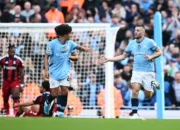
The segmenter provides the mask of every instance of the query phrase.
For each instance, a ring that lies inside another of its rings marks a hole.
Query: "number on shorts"
[[[68,75],[67,81],[70,81],[70,77]]]

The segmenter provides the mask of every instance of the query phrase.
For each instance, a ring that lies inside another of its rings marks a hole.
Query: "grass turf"
[[[77,119],[73,118],[46,118],[27,118],[29,117],[21,118],[5,118],[1,117],[0,120],[0,130],[59,130],[108,130],[180,130],[180,120],[154,120],[156,119],[148,120],[143,120],[137,119],[133,120],[127,119],[85,119],[81,118]]]

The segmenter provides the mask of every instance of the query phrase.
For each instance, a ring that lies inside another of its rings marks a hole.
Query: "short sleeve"
[[[150,44],[150,48],[152,51],[156,51],[158,47],[155,41],[153,40],[151,40]]]
[[[16,60],[18,67],[24,67],[24,62],[21,57],[15,55]]]
[[[70,40],[71,48],[71,54],[75,53],[78,46],[77,44]]]
[[[24,62],[20,57],[19,62],[19,67],[24,67]]]
[[[41,96],[36,97],[33,101],[34,103],[35,104],[40,104],[41,98]]]
[[[131,43],[129,43],[126,48],[125,51],[127,53],[130,55],[132,51]]]
[[[52,55],[52,47],[51,43],[48,43],[46,47],[46,55]]]
[[[2,67],[3,63],[3,58],[0,57],[0,64]]]

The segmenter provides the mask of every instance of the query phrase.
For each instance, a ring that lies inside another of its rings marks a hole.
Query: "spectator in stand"
[[[138,9],[136,4],[132,4],[130,10],[125,11],[128,12],[126,14],[126,18],[125,18],[128,23],[131,24],[133,21],[134,17],[139,15]]]
[[[113,14],[111,21],[111,27],[117,27],[121,24],[119,23],[121,19],[122,18],[118,15],[120,14]]]
[[[121,4],[122,3],[117,2],[114,6],[114,9],[112,10],[112,14],[117,14],[122,18],[124,19],[126,16],[126,12],[124,8]]]
[[[56,8],[56,4],[55,3],[51,3],[50,8],[46,14],[45,12],[45,16],[49,24],[50,23],[64,23],[65,22],[63,13]]]
[[[113,87],[111,88],[113,89],[111,89],[113,93],[114,99],[114,112],[115,112],[114,114],[116,118],[119,118],[121,114],[120,109],[123,105],[123,101],[122,97],[121,92],[119,92],[117,88]],[[97,97],[97,103],[101,108],[101,112],[102,110],[101,114],[98,115],[104,117],[105,115],[105,99],[104,101],[105,97],[106,89],[104,88],[105,89],[101,90]]]
[[[116,37],[116,43],[117,41],[119,45],[126,37],[125,38],[125,34],[124,31],[125,33],[128,29],[128,25],[126,21],[125,20],[121,20],[120,23],[122,27],[118,30]]]
[[[94,17],[95,23],[108,23],[107,19],[108,20],[112,18],[108,15],[104,14],[103,13],[100,17],[99,15],[99,12],[97,8],[95,8],[95,16]]]
[[[133,32],[131,30],[127,30],[125,34],[126,38],[128,41],[129,43],[129,41],[134,39]],[[127,46],[127,45],[126,44],[126,46]],[[125,47],[124,48],[125,50]]]
[[[15,12],[14,13],[14,8],[16,4],[16,0],[9,0],[9,4],[11,8],[10,11],[10,12],[13,16]]]
[[[171,106],[171,102],[169,96],[170,98],[170,91],[169,93],[170,86],[174,80],[174,78],[168,75],[168,68],[166,67],[164,67],[164,88],[165,94],[164,92],[165,96],[165,106]]]
[[[17,5],[14,7],[14,16],[13,14],[14,18],[14,19],[18,17],[20,18],[20,22],[21,21],[24,23],[28,22],[26,20],[26,16],[25,18],[22,14],[21,16],[21,6]]]
[[[34,9],[34,14],[30,16],[30,22],[32,20],[32,18],[38,16],[38,15],[35,14],[39,14],[40,15],[39,17],[41,17],[41,21],[40,21],[41,23],[47,23],[47,20],[45,16],[43,13],[41,13],[41,9],[39,5],[36,5],[33,8]],[[35,16],[36,15],[36,16]]]
[[[154,2],[155,3],[151,5],[150,8],[153,7],[154,7],[155,11],[160,11],[168,9],[167,8],[167,2],[164,0],[157,0]]]
[[[106,20],[109,24],[111,21],[111,16],[112,14],[109,6],[107,1],[102,1],[102,3],[100,7],[98,9],[99,16],[104,16],[105,14],[106,18]]]
[[[91,16],[93,16],[94,18],[96,11],[95,13],[95,8],[90,8],[87,10],[86,10],[85,14],[86,12],[86,17]]]
[[[180,107],[180,71],[176,72],[175,76],[175,80],[170,88],[169,93],[170,91],[170,98],[172,105],[172,109],[177,109],[177,107]]]
[[[85,0],[83,5],[83,9],[87,10],[88,8],[92,8],[97,7],[97,6],[99,3],[99,1],[97,0]]]
[[[42,21],[42,16],[40,14],[36,14],[32,16],[31,21],[33,23],[41,23]]]
[[[79,16],[80,18],[80,15],[84,17],[85,17],[85,11],[77,6],[74,6],[71,10],[69,14],[67,16],[67,20],[66,18],[67,22],[78,22],[76,21]]]
[[[92,16],[88,16],[87,19],[88,23],[94,23],[94,17]]]
[[[180,30],[179,28],[176,32],[175,36],[172,40],[172,43],[176,45],[176,46],[180,48]]]
[[[10,5],[6,4],[4,8],[4,12],[2,12],[1,19],[0,21],[3,23],[6,23],[13,22],[13,15],[9,12],[10,10]]]
[[[169,61],[169,65],[168,63],[165,67],[167,67],[168,71],[168,75],[172,77],[174,77],[176,73],[177,71],[178,73],[178,69],[176,65],[176,60],[177,59],[173,58]]]
[[[123,6],[125,7],[126,11],[130,9],[133,4],[137,4],[138,3],[134,2],[134,0],[124,0],[122,3]]]
[[[175,36],[176,30],[179,29],[180,29],[180,20],[179,22],[178,17],[179,13],[177,8],[173,8],[172,11],[172,21],[168,27],[168,29],[167,30],[172,32],[171,35],[171,41]]]
[[[26,17],[26,21],[29,22],[30,22],[30,19],[29,19],[31,15],[35,14],[34,13],[34,10],[31,9],[31,3],[27,1],[26,3],[25,1],[24,8],[24,9],[21,13],[22,16]]]
[[[72,4],[69,4],[68,2],[68,8],[67,9],[68,13],[69,13],[71,9],[75,6],[79,7],[81,10],[83,3],[84,5],[84,1],[86,0],[72,0]],[[67,0],[65,0],[65,1],[66,1]]]
[[[96,106],[97,104],[97,96],[99,93],[103,88],[103,86],[102,85],[97,83],[96,76],[95,74],[90,74],[89,78],[90,76],[90,83],[89,83],[85,86],[83,87],[85,88],[83,88],[86,93],[87,98],[86,96],[87,101],[86,99],[86,105],[91,106]]]
[[[140,0],[140,3],[139,3],[141,10],[142,8],[145,14],[146,14],[149,8],[153,3],[153,0]]]
[[[85,16],[80,14],[77,18],[76,15],[73,19],[73,21],[72,19],[70,23],[89,23],[85,17]]]
[[[123,78],[122,80],[121,72],[118,70],[114,70],[114,85],[121,94],[123,98],[123,102],[125,103],[125,102],[124,98],[127,91],[127,83]]]
[[[172,15],[173,11],[173,8],[175,8],[175,5],[173,0],[168,0],[167,5],[167,7],[165,11],[167,12],[168,16],[172,16],[173,14]]]
[[[132,68],[130,66],[126,65],[123,67],[122,75],[121,73],[122,78],[128,82],[130,82],[130,81],[132,74]]]
[[[84,3],[85,0],[60,0],[60,6],[65,17],[66,16],[68,12],[69,13],[72,9],[74,6],[74,5],[80,8],[81,8]]]

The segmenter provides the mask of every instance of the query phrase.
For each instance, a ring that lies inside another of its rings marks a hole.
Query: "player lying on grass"
[[[14,108],[19,107],[19,110],[15,116],[17,117],[22,115],[23,116],[28,116],[33,117],[40,116],[44,116],[44,103],[49,95],[51,93],[49,92],[50,88],[49,81],[44,81],[43,80],[42,85],[40,89],[41,94],[40,95],[36,97],[36,99],[31,102],[23,103],[18,103],[14,104],[13,108],[14,106]]]

